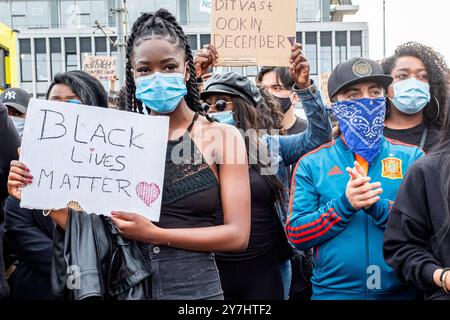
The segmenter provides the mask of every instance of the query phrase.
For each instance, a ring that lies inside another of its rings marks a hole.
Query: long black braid
[[[131,33],[128,39],[126,56],[127,60],[126,67],[127,109],[130,111],[143,113],[142,105],[139,105],[135,95],[136,88],[132,71],[132,65],[131,58],[134,47],[140,44],[143,38],[147,39],[153,36],[160,38],[170,39],[170,42],[176,45],[185,52],[186,58],[190,72],[190,76],[187,85],[187,94],[185,98],[186,103],[193,111],[201,114],[212,121],[206,113],[202,106],[196,81],[195,69],[192,52],[183,30],[176,20],[176,19],[167,9],[160,9],[153,13],[143,13],[136,21],[133,25]]]

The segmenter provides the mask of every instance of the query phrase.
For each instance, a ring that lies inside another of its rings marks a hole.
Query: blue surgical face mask
[[[370,163],[374,160],[381,150],[381,139],[383,135],[385,113],[386,109],[386,102],[384,97],[381,98],[371,99],[366,98],[354,100],[342,101],[337,102],[332,105],[332,109],[338,120],[339,128],[349,149]]]
[[[75,104],[80,104],[81,106],[82,102],[80,100],[76,99],[70,99],[63,102]]]
[[[230,111],[216,112],[208,114],[214,119],[220,122],[221,123],[228,124],[234,126],[237,124],[233,117],[233,113],[230,109]]]
[[[142,101],[145,106],[158,113],[165,114],[173,112],[180,102],[183,97],[187,94],[187,90],[183,74],[177,73],[162,73],[156,72],[151,75],[138,78],[135,80],[136,84],[136,98]]]
[[[397,82],[393,85],[394,92],[394,96],[391,100],[395,107],[400,111],[406,114],[416,114],[421,111],[429,103],[431,98],[430,93],[430,87],[428,83],[417,80],[415,77],[413,77],[408,79]]]
[[[20,137],[22,138],[23,134],[24,127],[25,123],[25,119],[23,118],[13,116],[9,117],[11,118],[16,129]]]

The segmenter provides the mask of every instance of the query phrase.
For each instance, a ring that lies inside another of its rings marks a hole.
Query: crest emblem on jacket
[[[384,177],[390,179],[401,179],[403,178],[402,165],[402,160],[397,158],[390,157],[382,160],[382,177]]]

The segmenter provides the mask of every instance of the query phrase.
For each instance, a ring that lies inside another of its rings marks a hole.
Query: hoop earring
[[[437,114],[434,120],[435,121],[437,121],[439,117],[440,113],[440,105],[438,100],[435,96],[431,96],[435,99],[438,110]]]

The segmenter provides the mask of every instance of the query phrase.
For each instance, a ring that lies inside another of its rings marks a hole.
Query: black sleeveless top
[[[223,260],[244,260],[251,259],[265,255],[269,256],[275,259],[279,257],[272,251],[277,249],[277,244],[278,217],[274,205],[276,198],[268,183],[255,168],[250,168],[249,172],[251,195],[251,228],[249,241],[247,249],[241,252],[229,252],[231,253],[216,252],[216,259]],[[223,225],[223,211],[220,206],[217,211],[216,225]]]
[[[209,165],[206,162],[201,152],[189,136],[194,123],[198,117],[196,113],[185,134],[176,140],[169,140],[167,145],[161,213],[160,220],[156,225],[163,228],[184,228],[205,227],[214,226],[215,214],[220,202],[220,198],[219,185],[217,179]]]

